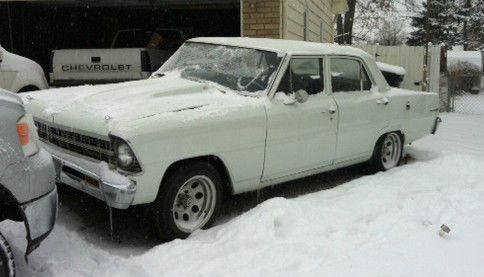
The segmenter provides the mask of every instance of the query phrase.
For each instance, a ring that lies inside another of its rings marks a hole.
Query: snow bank
[[[274,198],[264,202],[253,209],[225,223],[208,230],[195,233],[186,240],[178,240],[156,246],[139,255],[124,257],[115,250],[103,247],[101,241],[88,243],[82,233],[72,226],[72,222],[59,221],[53,233],[31,257],[31,265],[27,266],[21,258],[17,259],[20,276],[251,276],[483,276],[484,220],[484,148],[484,129],[475,126],[484,126],[484,116],[443,115],[444,122],[438,134],[416,142],[407,150],[417,160],[391,171],[363,177],[334,188],[291,199]],[[0,227],[12,244],[18,258],[25,246],[22,225],[6,221]],[[448,240],[438,236],[441,224],[449,226],[451,230]],[[68,212],[61,206],[61,216]]]

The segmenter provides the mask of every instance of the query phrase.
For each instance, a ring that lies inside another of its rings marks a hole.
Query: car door
[[[272,100],[271,105],[267,109],[267,135],[263,181],[274,180],[326,166],[333,162],[335,150],[337,122],[336,105],[334,100],[325,88],[323,64],[323,58],[317,57],[293,57],[290,62],[278,87],[277,92]],[[295,92],[300,90],[304,91],[309,95],[304,103],[294,100]]]
[[[355,57],[330,57],[329,64],[332,96],[336,102],[338,109],[338,133],[335,162],[336,163],[367,157],[372,153],[377,135],[388,125],[387,112],[389,100],[384,94],[380,93],[374,84],[373,79],[363,61]]]

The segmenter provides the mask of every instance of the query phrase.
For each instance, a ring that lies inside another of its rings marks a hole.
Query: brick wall
[[[243,36],[248,37],[280,38],[280,10],[281,0],[243,0]]]

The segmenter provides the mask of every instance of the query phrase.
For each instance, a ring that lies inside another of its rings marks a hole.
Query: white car
[[[31,60],[9,52],[0,46],[0,88],[13,92],[25,92],[45,89],[49,88],[43,70],[39,64]]]
[[[0,89],[0,223],[6,220],[21,221],[25,226],[25,235],[27,242],[26,257],[35,250],[50,233],[54,227],[57,211],[57,202],[56,177],[52,158],[44,149],[40,148],[32,116],[25,111],[20,98],[16,95]],[[15,269],[13,256],[10,247],[0,231],[0,277],[15,276]]]
[[[187,41],[149,80],[51,90],[23,95],[27,106],[34,115],[40,138],[57,163],[60,181],[106,202],[110,207],[125,209],[131,206],[150,203],[154,211],[153,222],[162,237],[168,239],[183,238],[198,229],[208,227],[217,215],[223,197],[260,189],[264,187],[358,163],[368,162],[377,170],[387,170],[397,166],[401,158],[404,145],[436,131],[439,122],[437,94],[390,88],[370,55],[358,49],[328,44],[280,40],[243,38],[198,38]]]

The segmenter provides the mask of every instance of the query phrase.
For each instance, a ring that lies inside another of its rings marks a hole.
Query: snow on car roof
[[[376,62],[378,68],[382,71],[383,71],[396,74],[397,75],[402,75],[402,76],[406,74],[406,70],[403,67],[389,64],[381,62]]]
[[[368,53],[362,50],[352,47],[335,44],[290,40],[274,39],[258,38],[236,37],[201,37],[199,38],[190,39],[189,41],[194,42],[218,44],[240,47],[252,48],[274,52],[294,54],[304,54],[325,55],[329,54],[358,56],[368,58],[372,58]]]

